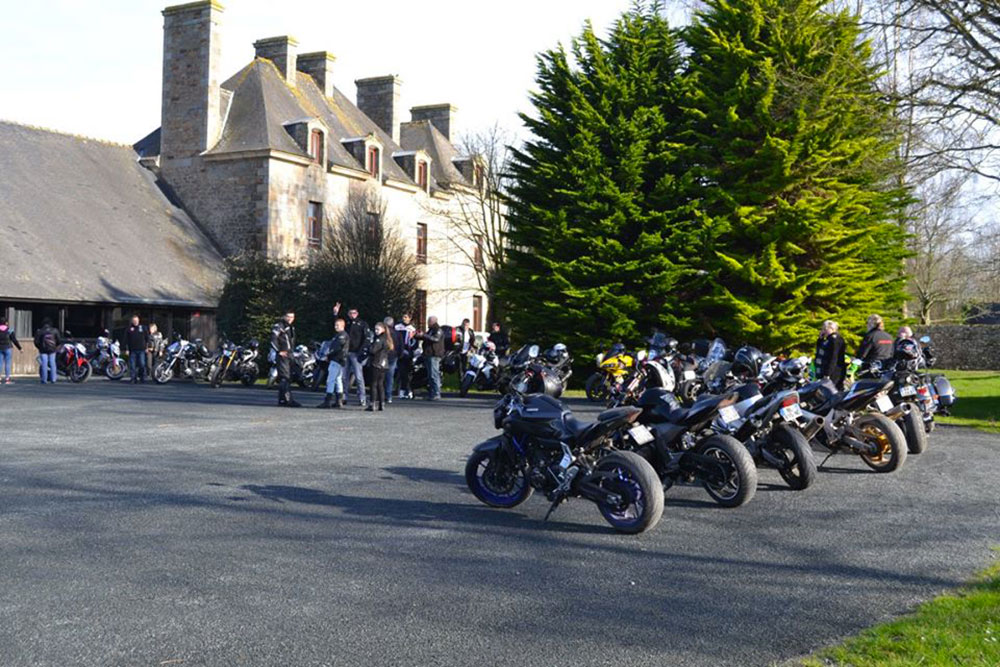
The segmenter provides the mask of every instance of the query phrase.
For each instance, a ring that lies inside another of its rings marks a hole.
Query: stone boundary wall
[[[912,326],[916,338],[929,334],[933,341],[932,345],[937,356],[935,367],[945,369],[984,370],[1000,370],[1000,325],[940,325],[920,326]]]

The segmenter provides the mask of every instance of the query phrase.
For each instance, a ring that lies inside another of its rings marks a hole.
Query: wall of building
[[[931,335],[933,347],[937,356],[936,367],[944,369],[982,370],[1000,370],[1000,325],[932,325],[926,326],[914,327],[914,333],[918,338],[924,335]]]

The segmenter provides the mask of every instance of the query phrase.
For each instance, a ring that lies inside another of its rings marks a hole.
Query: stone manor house
[[[453,143],[455,107],[447,103],[413,107],[404,122],[400,79],[391,75],[359,80],[354,102],[333,85],[334,57],[327,51],[299,53],[296,39],[286,36],[257,40],[255,59],[225,80],[220,70],[222,6],[214,0],[205,0],[165,8],[161,126],[130,148],[0,121],[0,270],[0,307],[25,343],[46,316],[78,337],[94,337],[101,328],[120,329],[134,312],[159,324],[162,330],[209,338],[214,335],[214,313],[224,281],[223,258],[248,250],[262,251],[272,258],[307,262],[334,220],[353,197],[384,203],[387,220],[410,245],[421,268],[415,316],[438,315],[442,322],[457,323],[467,316],[482,331],[487,304],[478,287],[473,262],[481,261],[475,240],[453,230],[448,212],[458,199],[481,187],[484,166],[478,157],[462,155]],[[17,360],[22,371],[33,368],[35,353],[31,344]]]

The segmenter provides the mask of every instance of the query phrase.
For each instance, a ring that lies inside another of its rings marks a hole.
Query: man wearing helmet
[[[846,346],[844,340],[839,334],[839,326],[837,322],[830,320],[825,320],[821,327],[816,349],[815,360],[816,378],[827,378],[835,384],[838,389],[843,389],[843,383],[846,373],[845,352]]]
[[[884,329],[884,322],[881,316],[874,314],[867,319],[867,332],[858,349],[856,356],[861,359],[865,367],[870,366],[873,361],[885,362],[893,357],[893,339]]]

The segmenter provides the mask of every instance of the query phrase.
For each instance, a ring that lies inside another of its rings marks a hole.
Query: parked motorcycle
[[[172,343],[166,347],[165,358],[154,367],[153,378],[157,384],[165,384],[175,377],[196,380],[207,380],[215,357],[200,338],[189,341],[176,334]]]
[[[468,368],[461,381],[460,388],[460,396],[467,396],[470,389],[474,387],[480,391],[488,391],[496,388],[499,365],[499,359],[496,353],[496,345],[488,340],[475,352],[469,355],[468,362]]]
[[[549,396],[511,393],[504,396],[494,407],[494,423],[503,433],[475,447],[466,465],[465,474],[468,487],[480,501],[493,507],[512,508],[526,501],[535,489],[543,492],[551,503],[545,519],[564,501],[572,497],[584,498],[595,503],[605,520],[618,532],[633,534],[647,530],[657,524],[663,512],[663,494],[662,487],[649,463],[633,452],[609,452],[608,447],[614,434],[630,427],[641,411],[636,408],[621,408],[601,413],[594,423],[580,423],[563,404]]]
[[[597,370],[586,380],[585,389],[587,398],[592,402],[606,402],[610,397],[613,390],[619,385],[623,383],[633,368],[634,362],[634,357],[626,352],[625,346],[620,343],[616,343],[606,352],[599,353],[596,357]]]
[[[291,382],[298,384],[301,388],[305,389],[313,386],[316,372],[316,358],[307,346],[299,344],[295,347],[290,356]],[[266,385],[270,388],[276,385],[278,376],[276,351],[272,348],[269,357],[271,365]]]
[[[96,340],[94,348],[90,352],[88,356],[93,372],[105,374],[109,379],[117,381],[122,379],[128,371],[128,365],[121,355],[120,342],[110,339],[110,333],[105,330]]]
[[[226,340],[223,344],[220,353],[214,360],[209,370],[208,377],[211,386],[216,388],[226,381],[239,381],[245,386],[250,386],[256,382],[259,372],[256,362],[257,352],[259,345],[256,340],[252,340],[245,346],[237,346],[231,341]]]
[[[81,342],[69,340],[60,345],[56,351],[56,366],[59,373],[69,378],[71,382],[80,383],[87,381],[90,377],[93,369],[88,359],[86,346]],[[70,331],[65,332],[67,338],[73,338]]]

